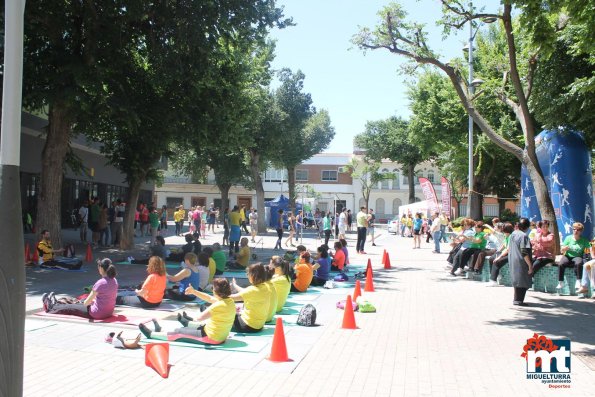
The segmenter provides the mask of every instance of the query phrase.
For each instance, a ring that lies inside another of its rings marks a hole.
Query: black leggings
[[[283,229],[279,228],[276,229],[278,239],[275,246],[275,249],[280,248],[278,249],[282,249],[282,243],[283,233]]]
[[[331,234],[331,230],[329,229],[325,230],[324,229],[325,240],[325,244],[328,248],[328,244]]]
[[[229,245],[229,253],[231,254],[239,252],[239,241],[231,241]]]
[[[241,318],[241,314],[236,314],[233,325],[231,330],[234,332],[247,333],[256,333],[262,331],[262,328],[258,329],[255,329],[246,324]]]
[[[314,276],[311,282],[311,285],[314,286],[324,286],[324,285],[327,281],[327,279],[321,278],[317,277],[319,276]]]
[[[85,318],[92,318],[88,312],[88,306],[86,306],[82,303],[78,303],[66,304],[57,303],[53,305],[52,309],[48,311],[48,313],[59,314],[72,315]]]
[[[575,257],[571,258],[565,255],[559,260],[559,281],[564,281],[564,276],[565,268],[574,267],[577,280],[581,280],[583,271],[583,257]]]
[[[490,279],[493,281],[497,281],[497,278],[499,274],[501,268],[508,263],[508,256],[502,257],[497,259],[493,256],[489,259],[491,271],[491,275]]]
[[[173,288],[169,289],[166,289],[165,293],[165,297],[168,299],[179,301],[183,301],[187,302],[189,301],[193,301],[197,298],[193,295],[187,295],[182,291],[181,291],[177,288]]]
[[[533,263],[533,272],[532,276],[534,277],[538,271],[550,263],[554,263],[554,259],[550,258],[542,257],[538,258],[536,258]]]
[[[143,308],[154,308],[160,306],[161,302],[156,303],[152,303],[147,301],[143,298],[139,296],[117,296],[116,301],[116,305],[139,306]]]
[[[459,250],[455,256],[453,263],[453,267],[451,273],[454,273],[458,268],[463,269],[467,264],[469,260],[475,253],[481,250],[477,248],[467,248],[463,250]]]
[[[190,327],[177,328],[173,331],[175,332],[168,333],[168,335],[177,334],[187,335],[196,337],[198,338],[207,337],[207,335],[205,331],[204,330],[204,325],[202,325],[197,328],[188,328]]]

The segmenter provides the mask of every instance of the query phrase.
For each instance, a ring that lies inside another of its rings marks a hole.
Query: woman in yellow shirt
[[[279,256],[273,256],[270,261],[269,267],[274,267],[274,274],[271,282],[274,284],[277,295],[277,300],[276,313],[282,311],[290,291],[291,285],[291,279],[289,275],[290,270],[288,262]]]
[[[235,301],[244,301],[243,311],[236,315],[232,329],[234,332],[249,333],[261,332],[269,314],[269,308],[271,299],[270,296],[271,291],[265,283],[266,279],[265,269],[262,264],[258,263],[248,266],[247,271],[248,279],[251,285],[245,289],[239,286],[233,278],[231,285],[237,292],[229,297]]]
[[[272,321],[277,310],[277,294],[275,285],[272,281],[272,278],[275,272],[274,267],[266,265],[265,268],[265,284],[269,290],[270,295],[269,296],[269,310],[266,321],[267,323]]]
[[[189,317],[184,311],[183,315],[178,313],[178,320],[185,326],[182,328],[178,328],[171,332],[161,332],[161,328],[157,321],[153,320],[155,327],[155,331],[151,331],[145,324],[139,324],[140,331],[148,338],[160,340],[175,341],[183,341],[194,343],[221,344],[226,340],[233,325],[236,314],[235,303],[230,297],[231,293],[231,287],[228,281],[223,278],[213,279],[213,297],[207,294],[199,291],[190,286],[184,291],[188,295],[194,295],[212,304],[206,310],[200,313],[198,317],[194,318]]]

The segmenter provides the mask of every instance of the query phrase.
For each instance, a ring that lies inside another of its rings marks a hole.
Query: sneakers
[[[465,275],[465,271],[462,269],[458,269],[454,274],[457,276],[461,276]]]
[[[128,264],[129,263],[133,263],[131,262],[135,259],[131,256],[127,257]]]
[[[513,305],[518,306],[520,306],[524,307],[529,306],[528,304],[523,302],[517,301],[513,301]]]
[[[484,286],[489,287],[497,287],[498,285],[499,284],[495,281],[491,280]]]
[[[43,308],[46,313],[49,311],[49,306],[48,293],[44,293],[41,298],[42,300]]]
[[[564,287],[564,283],[563,281],[559,281],[558,286],[557,284],[556,289],[563,289]]]
[[[580,280],[576,280],[575,285],[575,290],[579,290],[581,287]]]

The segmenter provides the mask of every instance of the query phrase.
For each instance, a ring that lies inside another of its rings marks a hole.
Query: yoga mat
[[[162,302],[158,307],[152,308],[146,308],[139,305],[116,305],[116,307],[122,307],[139,308],[144,310],[165,311],[171,312],[176,311],[183,309],[186,306],[182,304],[174,304],[167,302]]]
[[[218,345],[209,345],[193,343],[181,341],[166,341],[154,339],[148,339],[144,338],[139,342],[142,344],[166,342],[173,346],[177,346],[191,348],[195,348],[209,350],[221,350],[253,353],[257,353],[267,346],[270,338],[266,340],[254,340],[249,342],[233,338],[228,338],[225,343]]]
[[[136,325],[147,322],[152,320],[149,318],[136,317],[126,316],[121,314],[117,314],[105,319],[99,320],[93,319],[89,319],[72,315],[58,314],[47,313],[43,311],[38,312],[33,314],[37,316],[52,318],[57,319],[65,319],[82,322],[89,323],[115,323],[132,325]]]
[[[175,262],[175,263],[170,262],[166,262],[166,268],[171,269],[182,269],[179,263]],[[120,262],[116,262],[115,265],[122,265],[141,266],[145,266],[147,265],[141,264],[134,264],[130,263],[127,261],[122,261]]]
[[[58,271],[78,272],[87,272],[87,270],[85,269],[68,269],[57,267],[39,267],[39,270]]]

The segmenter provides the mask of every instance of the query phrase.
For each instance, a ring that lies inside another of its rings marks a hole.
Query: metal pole
[[[23,388],[24,325],[25,319],[25,265],[20,186],[20,151],[22,88],[24,0],[5,1],[5,30],[3,92],[0,146],[0,200],[5,208],[0,213],[0,222],[9,233],[4,233],[0,239],[0,251],[4,257],[0,264],[0,306],[3,319],[0,323],[0,365],[0,396],[22,396]]]
[[[471,218],[471,199],[474,182],[474,172],[473,149],[474,142],[473,141],[473,119],[470,114],[468,117],[468,185],[467,216]],[[468,89],[470,98],[474,95],[474,88],[472,84],[473,78],[473,25],[472,21],[469,21],[469,32],[468,69]],[[470,12],[472,12],[472,4],[470,1]]]

